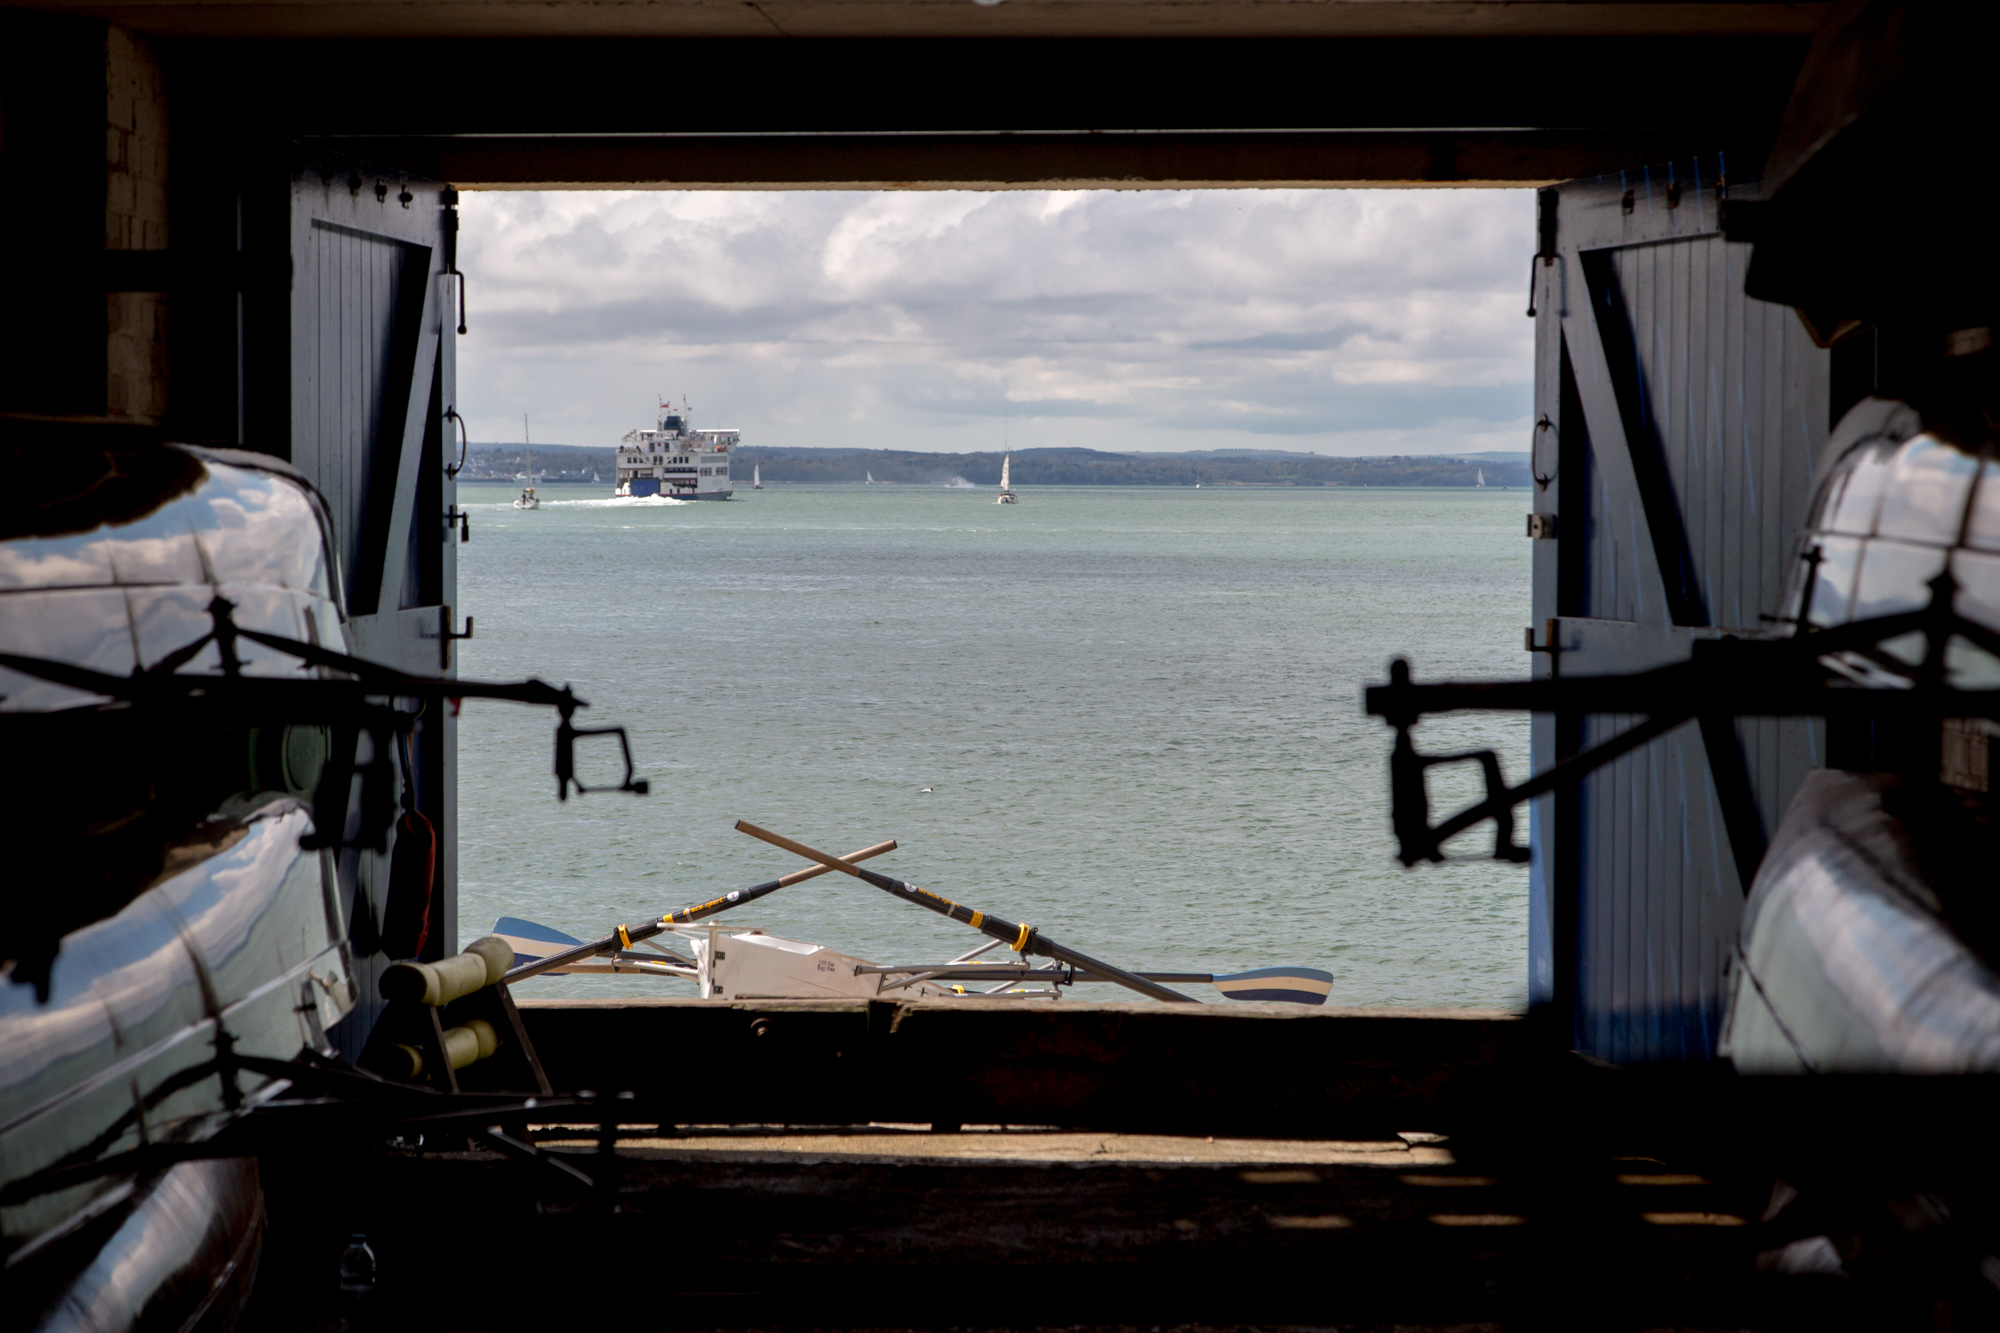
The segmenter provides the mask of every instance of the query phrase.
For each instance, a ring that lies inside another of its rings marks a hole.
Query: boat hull
[[[266,1230],[266,1212],[255,1158],[220,1158],[178,1163],[147,1183],[105,1223],[113,1229],[101,1245],[59,1244],[19,1265],[9,1278],[18,1296],[15,1314],[40,1306],[40,1317],[22,1325],[43,1333],[150,1329],[229,1328],[247,1304]]]
[[[2000,976],[1949,917],[1959,897],[1951,867],[1968,865],[1969,846],[1939,856],[1940,842],[1951,838],[1949,797],[1913,788],[1894,776],[1824,771],[1811,773],[1776,836],[1746,906],[1720,1050],[1743,1072],[1963,1073],[2000,1071]]]

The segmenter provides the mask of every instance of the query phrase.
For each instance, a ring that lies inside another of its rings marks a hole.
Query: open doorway
[[[641,803],[550,809],[534,745],[519,721],[473,706],[461,738],[461,928],[477,934],[508,914],[585,935],[784,873],[783,856],[729,831],[739,816],[844,848],[900,838],[892,872],[987,910],[1040,923],[1131,966],[1222,971],[1290,963],[1334,971],[1334,1003],[1522,1008],[1526,993],[1526,871],[1484,861],[1408,876],[1392,861],[1385,795],[1386,731],[1359,712],[1359,689],[1408,651],[1432,674],[1526,675],[1519,645],[1530,554],[1521,538],[1532,343],[1520,272],[1533,245],[1533,204],[1523,191],[1242,191],[481,193],[464,195],[462,257],[476,296],[458,375],[474,448],[458,492],[478,535],[461,553],[461,598],[481,633],[459,649],[468,675],[561,674],[631,728],[656,795]],[[615,448],[627,432],[655,427],[664,400],[701,427],[740,431],[729,505],[616,501]],[[856,884],[821,881],[756,905],[757,925],[858,953],[931,956],[956,930]],[[648,978],[547,978],[548,994],[666,993]],[[1514,771],[1526,768],[1526,722],[1497,718],[1477,725]],[[994,506],[999,461],[1011,453],[1020,505]],[[540,509],[515,509],[522,472],[540,483]]]

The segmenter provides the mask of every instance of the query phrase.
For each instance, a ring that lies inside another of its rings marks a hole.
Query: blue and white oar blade
[[[581,940],[542,924],[509,916],[503,916],[497,920],[491,933],[505,940],[514,951],[514,966],[518,967],[536,961],[567,948],[582,944]]]
[[[1216,974],[1211,982],[1228,999],[1242,1001],[1274,1001],[1324,1006],[1329,994],[1333,979],[1331,972],[1303,967],[1279,966],[1231,974]]]

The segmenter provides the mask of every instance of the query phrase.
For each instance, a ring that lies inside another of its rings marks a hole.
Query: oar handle
[[[1063,946],[1047,937],[1028,924],[1010,922],[944,898],[918,886],[851,865],[818,850],[740,819],[735,829],[831,869],[840,870],[903,899],[970,926],[1008,944],[1016,953],[1044,955],[1080,967],[1155,999],[1172,1002],[1194,1002],[1191,998]]]
[[[653,937],[672,925],[683,925],[737,907],[783,888],[826,873],[830,869],[839,868],[895,850],[899,844],[893,838],[857,851],[831,865],[823,865],[799,871],[743,890],[736,890],[703,903],[670,911],[654,921],[630,928],[622,926],[612,933],[512,969],[503,976],[500,984],[511,984],[614,950],[629,948],[631,943]]]

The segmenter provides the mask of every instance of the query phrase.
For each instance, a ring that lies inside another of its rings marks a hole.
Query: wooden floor
[[[1880,1329],[1934,1326],[1932,1292],[1949,1291],[1950,1312],[2000,1310],[1980,1263],[1990,1218],[1938,1245],[1904,1244],[1914,1218],[1951,1212],[1936,1190],[1966,1184],[1968,1201],[1998,1197],[1986,1083],[1754,1080],[1604,1070],[1536,1050],[1525,1022],[1504,1016],[1259,1013],[1218,1007],[664,1003],[524,1006],[524,1016],[557,1090],[597,1089],[566,1103],[583,1123],[510,1122],[507,1152],[444,1135],[305,1144],[264,1159],[271,1226],[251,1329],[536,1330],[609,1320],[658,1330],[1071,1329]],[[335,1289],[337,1259],[355,1232],[379,1255],[379,1284],[365,1300],[344,1302]],[[1881,1284],[1811,1271],[1833,1249]],[[605,1136],[588,1109],[622,1127]]]
[[[484,1152],[380,1152],[344,1165],[340,1207],[305,1177],[270,1181],[274,1227],[264,1290],[286,1293],[284,1327],[300,1293],[316,1289],[331,1312],[331,1267],[350,1232],[364,1232],[381,1260],[381,1283],[357,1327],[525,1329],[567,1319],[600,1299],[644,1310],[647,1325],[664,1328],[887,1328],[1226,1325],[1645,1328],[1766,1326],[1741,1319],[1757,1298],[1758,1252],[1771,1246],[1760,1187],[1716,1180],[1658,1160],[1604,1160],[1544,1174],[1497,1169],[1457,1157],[1449,1143],[1241,1140],[974,1127],[944,1134],[912,1126],[729,1128],[696,1125],[620,1139],[611,1154],[574,1129],[542,1129],[534,1138],[592,1177],[586,1185],[543,1165]],[[437,1293],[468,1290],[445,1277],[488,1273],[493,1297],[466,1308]]]

